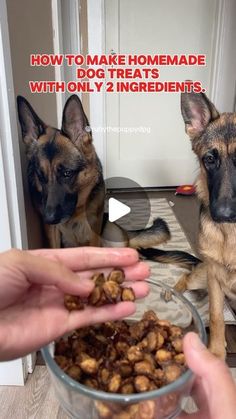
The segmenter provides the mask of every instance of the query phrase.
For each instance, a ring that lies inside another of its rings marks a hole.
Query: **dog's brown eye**
[[[63,172],[63,176],[66,178],[72,177],[74,173],[74,171],[70,170],[64,170]]]
[[[215,157],[212,155],[206,155],[204,158],[204,160],[205,164],[210,165],[214,164],[216,161]]]
[[[210,155],[206,157],[206,158],[207,163],[211,164],[209,163],[214,163],[215,162],[215,158],[212,156]]]

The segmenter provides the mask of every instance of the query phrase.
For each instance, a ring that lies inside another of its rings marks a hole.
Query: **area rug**
[[[151,225],[153,220],[158,217],[163,218],[168,224],[171,234],[171,240],[165,244],[157,247],[166,250],[182,250],[194,254],[184,232],[181,227],[174,214],[174,213],[167,200],[162,198],[163,199],[150,199],[151,209],[151,216],[148,225]],[[151,278],[162,282],[172,287],[178,280],[181,275],[184,271],[184,269],[169,264],[169,265],[148,261],[151,268]],[[188,291],[183,295],[195,306],[207,326],[209,321],[209,305],[207,292],[204,290],[199,290],[195,291]],[[225,302],[224,309],[224,316],[226,324],[236,324],[236,319],[234,314],[227,302]],[[142,206],[143,204],[142,200],[129,198],[121,201],[132,208],[136,207],[140,213],[140,220],[142,220]],[[132,220],[131,213],[128,219]],[[137,224],[134,228],[138,228]],[[132,230],[132,225],[129,226]]]

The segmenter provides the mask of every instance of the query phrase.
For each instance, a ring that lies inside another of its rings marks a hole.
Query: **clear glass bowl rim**
[[[41,349],[44,360],[52,372],[68,387],[74,391],[78,391],[80,394],[93,399],[113,403],[135,403],[146,400],[154,399],[181,389],[193,376],[193,372],[189,369],[185,372],[175,381],[157,390],[149,391],[141,393],[128,395],[107,393],[107,392],[92,389],[79,383],[71,378],[61,370],[50,354],[49,344]],[[207,342],[207,336],[203,322],[199,314],[191,302],[187,300],[184,296],[174,290],[174,289],[159,281],[148,279],[147,282],[153,285],[158,286],[169,291],[185,304],[190,310],[194,320],[197,325],[200,339],[205,345]]]

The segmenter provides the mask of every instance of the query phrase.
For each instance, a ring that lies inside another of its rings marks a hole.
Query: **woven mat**
[[[151,209],[151,216],[149,222],[150,226],[154,218],[161,217],[167,222],[171,232],[171,240],[165,244],[157,247],[167,250],[179,250],[186,251],[192,254],[194,254],[188,241],[167,200],[162,198],[163,199],[150,199]],[[163,281],[163,283],[173,287],[181,275],[184,271],[183,269],[172,265],[156,263],[157,262],[148,261],[151,268],[151,277],[155,280]],[[188,291],[184,294],[187,299],[191,301],[198,311],[207,326],[209,320],[209,314],[208,316],[209,309],[208,296],[206,290],[198,290],[194,291]],[[236,324],[236,318],[233,312],[227,302],[225,302],[224,309],[224,319],[227,324]],[[135,206],[140,213],[140,219],[142,219],[142,207],[143,203],[142,200],[136,199],[122,199],[122,202],[133,208]],[[136,229],[140,226],[134,226],[130,225],[130,229]],[[129,216],[130,221],[132,224],[132,216]]]

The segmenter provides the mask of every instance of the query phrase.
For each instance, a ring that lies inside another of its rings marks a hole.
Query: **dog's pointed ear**
[[[28,146],[40,137],[39,136],[45,133],[46,125],[38,116],[28,101],[22,96],[17,96],[17,103],[19,120],[21,128],[23,140]]]
[[[67,101],[63,111],[62,126],[61,130],[64,134],[70,138],[73,143],[77,146],[81,145],[88,146],[92,142],[91,131],[88,120],[84,112],[82,104],[78,96],[73,94]]]
[[[185,128],[186,132],[189,136],[191,140],[192,139],[199,137],[205,130],[209,123],[218,118],[219,114],[214,105],[210,101],[204,93],[192,93],[181,93],[181,110],[182,114],[185,124]]]

